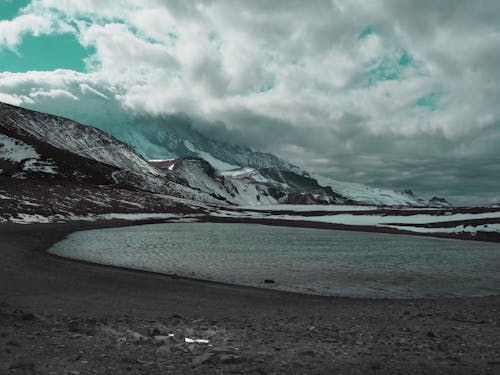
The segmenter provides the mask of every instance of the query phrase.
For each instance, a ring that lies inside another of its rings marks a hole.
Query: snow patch
[[[20,162],[27,159],[38,159],[40,156],[33,147],[19,140],[9,137],[4,134],[0,133],[0,158],[15,162]]]
[[[423,204],[408,195],[391,190],[372,187],[363,184],[346,182],[334,180],[317,174],[312,174],[312,177],[317,180],[321,186],[330,186],[332,190],[347,198],[361,203],[377,205],[391,205],[395,206],[400,205],[414,205],[419,206]]]
[[[239,166],[232,165],[230,164],[217,159],[210,154],[206,152],[198,150],[196,148],[192,143],[186,140],[184,140],[184,145],[192,152],[196,154],[201,158],[205,160],[211,164],[214,168],[220,171],[224,171],[229,170],[240,168]]]
[[[263,211],[267,210],[272,211],[292,211],[301,212],[324,211],[329,211],[333,212],[338,211],[374,211],[379,208],[375,206],[364,206],[342,205],[300,205],[278,204],[264,204],[259,206],[240,206],[239,208],[243,209]]]

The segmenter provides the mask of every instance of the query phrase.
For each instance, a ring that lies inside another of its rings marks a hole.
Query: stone
[[[105,326],[101,328],[101,330],[105,335],[116,338],[124,336],[124,334],[110,327]]]
[[[126,332],[126,336],[129,342],[140,343],[146,341],[146,337],[145,337],[139,333],[131,330],[127,330]]]
[[[300,351],[299,355],[304,356],[315,357],[316,355],[316,353],[312,350],[305,350],[301,352]]]
[[[166,344],[168,345],[163,345],[158,348],[157,351],[158,354],[163,355],[170,354],[172,352],[172,348],[171,345]]]
[[[22,320],[26,321],[30,321],[35,319],[35,315],[32,313],[24,313],[21,317]]]
[[[219,361],[224,364],[232,364],[241,363],[243,360],[243,358],[237,355],[233,354],[223,354],[219,356]]]
[[[79,322],[75,320],[73,320],[68,323],[68,331],[73,332],[80,332],[81,330],[81,328]]]
[[[214,355],[214,354],[209,352],[200,355],[193,358],[192,363],[193,366],[199,366],[211,360]]]
[[[167,336],[169,333],[169,331],[167,327],[162,324],[156,324],[148,329],[148,332],[150,336]]]
[[[32,371],[33,370],[35,366],[33,361],[24,359],[21,359],[11,363],[8,367],[9,370],[13,370],[17,369],[22,370],[26,372]]]
[[[170,341],[171,337],[167,335],[168,336],[164,336],[156,335],[158,336],[153,336],[152,341],[154,345],[163,345]]]

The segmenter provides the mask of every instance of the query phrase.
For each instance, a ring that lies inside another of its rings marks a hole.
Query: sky
[[[62,115],[91,124],[115,121],[114,127],[127,126],[116,119],[135,114],[157,115],[181,113],[191,117],[196,127],[211,137],[273,153],[306,170],[342,180],[401,190],[409,188],[420,194],[443,196],[456,204],[483,204],[500,202],[500,20],[500,3],[496,0],[419,0],[278,0],[274,1],[192,0],[0,0],[0,101]]]

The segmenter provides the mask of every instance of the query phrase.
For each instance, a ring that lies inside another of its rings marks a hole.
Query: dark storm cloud
[[[497,150],[500,139],[500,69],[500,31],[498,19],[499,1],[431,0],[343,1],[187,1],[143,0],[66,2],[36,0],[22,14],[49,20],[43,33],[73,32],[84,46],[94,48],[96,53],[88,58],[89,71],[85,74],[70,72],[30,72],[14,75],[0,72],[0,99],[22,104],[67,108],[70,101],[76,109],[86,106],[94,117],[111,115],[96,102],[107,100],[81,88],[91,87],[118,104],[112,107],[115,111],[156,114],[186,113],[194,119],[195,126],[211,136],[275,153],[306,169],[325,174],[333,178],[397,189],[411,188],[418,193],[445,196],[458,203],[486,203],[499,199],[495,185],[500,185]],[[21,40],[23,35],[40,31],[26,23],[26,17],[12,20],[8,25],[10,45]]]

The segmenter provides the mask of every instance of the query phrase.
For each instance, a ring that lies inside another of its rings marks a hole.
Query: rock
[[[375,360],[370,363],[370,368],[373,370],[381,370],[383,367],[383,363],[381,361]]]
[[[275,280],[271,279],[266,279],[265,278],[264,283],[268,284],[272,284],[275,283]]]
[[[21,319],[25,321],[30,321],[35,319],[35,315],[31,313],[24,313],[23,315],[22,313]]]
[[[200,346],[202,345],[195,344],[191,344],[187,347],[190,353],[196,354],[203,350],[204,349]]]
[[[74,320],[73,320],[68,323],[68,331],[73,332],[80,332],[82,331],[80,325],[78,321]]]
[[[17,369],[22,370],[27,373],[31,371],[33,371],[35,366],[33,361],[31,360],[21,359],[11,363],[8,367],[9,370],[13,370]]]
[[[167,345],[163,345],[158,348],[157,351],[158,354],[163,355],[169,354],[172,352],[172,348],[171,345],[165,344]]]
[[[165,325],[161,324],[156,324],[148,329],[148,334],[151,336],[168,336],[169,332],[169,330]]]
[[[223,346],[219,347],[213,347],[212,350],[213,353],[222,354],[234,354],[235,352],[235,350],[231,348]]]
[[[139,363],[136,357],[130,355],[125,355],[120,357],[120,361],[125,364],[132,365],[136,365]]]
[[[212,329],[209,329],[205,331],[205,336],[211,337],[216,335],[217,333],[217,331]]]
[[[146,337],[137,332],[131,330],[127,330],[126,332],[126,336],[128,341],[136,343],[140,343],[146,341],[147,339]]]
[[[116,338],[124,336],[124,334],[110,327],[104,326],[106,327],[102,327],[101,330],[105,335]]]
[[[211,360],[214,355],[213,353],[205,353],[203,354],[202,354],[193,358],[192,363],[193,366],[199,366]]]
[[[12,346],[21,347],[21,343],[15,340],[8,340],[5,344],[9,346]]]
[[[316,353],[314,351],[310,350],[305,350],[301,352],[300,351],[299,355],[304,356],[315,357],[316,355]]]
[[[171,337],[169,336],[153,336],[152,341],[154,345],[163,345],[170,341]]]
[[[218,357],[220,362],[224,364],[234,364],[243,362],[243,358],[237,355],[233,354],[223,354]]]

